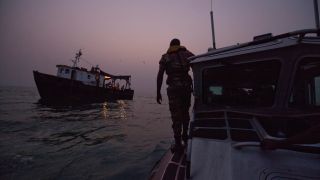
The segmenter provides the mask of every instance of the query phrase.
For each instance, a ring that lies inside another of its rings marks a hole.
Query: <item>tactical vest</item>
[[[166,83],[167,83],[169,87],[191,87],[192,83],[192,79],[188,73],[190,69],[190,67],[189,63],[187,59],[187,52],[186,48],[181,50],[176,51],[178,52],[170,53],[166,54],[164,58],[165,58],[165,71],[168,76]]]

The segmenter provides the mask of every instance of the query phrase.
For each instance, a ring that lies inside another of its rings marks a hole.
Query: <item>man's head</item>
[[[170,45],[171,46],[180,46],[180,40],[175,38],[171,40]]]

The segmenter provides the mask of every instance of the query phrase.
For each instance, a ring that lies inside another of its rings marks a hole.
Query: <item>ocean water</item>
[[[0,87],[0,179],[108,179],[112,180],[131,179],[147,179],[150,171],[154,165],[161,157],[169,147],[172,140],[171,121],[167,101],[160,105],[156,104],[155,97],[134,96],[134,100],[99,103],[76,106],[49,106],[38,103],[39,96],[36,88],[18,87]]]

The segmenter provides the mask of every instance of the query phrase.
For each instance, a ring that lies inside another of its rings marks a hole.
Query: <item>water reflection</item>
[[[36,89],[28,93],[7,91],[3,92],[0,88],[0,99],[3,103],[0,106],[0,179],[32,179],[36,176],[40,179],[91,179],[127,179],[145,179],[154,164],[168,147],[171,139],[170,119],[167,105],[160,106],[154,102],[154,98],[137,97],[132,101],[122,100],[109,102],[75,105],[48,105],[37,102],[39,98]],[[36,94],[33,96],[25,96],[25,94]]]
[[[128,101],[123,100],[119,100],[115,102],[105,102],[101,104],[101,112],[103,119],[107,120],[111,118],[115,118],[123,120],[126,120],[128,116],[128,113],[132,112],[132,110],[128,105]]]
[[[127,118],[126,107],[127,107],[125,102],[122,100],[118,100],[119,110],[119,114],[121,119],[126,119]]]
[[[102,114],[104,119],[106,120],[108,117],[108,106],[107,102],[106,102],[102,104]]]

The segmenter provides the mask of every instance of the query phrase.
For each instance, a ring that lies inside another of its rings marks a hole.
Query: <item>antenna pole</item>
[[[211,18],[211,22],[212,36],[213,49],[216,49],[215,37],[214,26],[213,16],[212,5],[212,0],[211,1],[211,9],[210,14]]]
[[[318,0],[314,0],[314,6],[315,20],[316,28],[319,29],[320,28],[319,17],[318,4]]]
[[[314,0],[314,6],[315,20],[316,28],[319,29],[320,28],[319,17],[318,4],[318,0]]]

